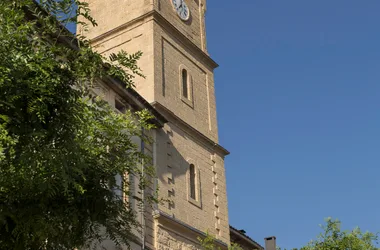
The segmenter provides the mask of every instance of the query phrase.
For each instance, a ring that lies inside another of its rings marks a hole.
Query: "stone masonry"
[[[156,185],[159,189],[159,197],[168,200],[164,204],[160,204],[154,209],[147,209],[144,214],[145,220],[144,242],[150,249],[197,249],[197,237],[203,235],[207,231],[215,236],[222,244],[223,248],[230,243],[224,157],[229,153],[218,144],[218,132],[214,78],[214,69],[218,66],[209,56],[206,49],[205,14],[206,0],[185,0],[191,12],[190,20],[184,22],[177,15],[170,0],[87,0],[98,26],[85,31],[79,27],[78,31],[90,38],[95,48],[106,55],[124,50],[130,53],[142,51],[143,55],[138,64],[146,78],[135,78],[137,92],[141,95],[169,121],[163,128],[152,132],[155,143],[147,148],[153,156],[157,174]],[[189,81],[191,96],[190,100],[184,100],[181,91],[181,70],[185,68],[190,76]],[[191,163],[195,166],[197,199],[190,199],[189,167]],[[158,211],[161,216],[152,216]],[[162,221],[165,216],[165,227]]]

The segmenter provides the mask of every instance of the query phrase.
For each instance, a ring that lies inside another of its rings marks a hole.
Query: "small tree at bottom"
[[[198,241],[200,242],[201,248],[203,250],[220,250],[221,248],[216,246],[216,238],[207,232],[205,237],[198,237]],[[243,250],[238,244],[232,243],[228,248],[228,250]]]

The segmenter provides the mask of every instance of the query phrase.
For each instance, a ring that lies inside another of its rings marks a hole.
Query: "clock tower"
[[[132,53],[142,51],[143,55],[138,64],[146,77],[135,79],[136,91],[169,121],[164,127],[153,132],[154,144],[151,149],[157,174],[157,186],[159,190],[159,197],[169,201],[145,212],[141,245],[149,249],[175,250],[199,248],[197,238],[208,232],[216,237],[221,248],[226,249],[229,242],[229,229],[224,158],[229,153],[218,142],[214,77],[214,70],[218,65],[212,60],[207,51],[205,25],[206,0],[86,0],[89,4],[93,17],[99,25],[84,31],[78,28],[78,32],[87,36],[98,51],[107,55],[122,50]]]

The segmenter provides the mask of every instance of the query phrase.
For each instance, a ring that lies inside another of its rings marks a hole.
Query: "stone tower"
[[[123,50],[132,53],[139,51],[144,52],[139,64],[146,78],[136,78],[136,90],[169,121],[164,127],[153,132],[155,143],[151,149],[157,173],[157,182],[160,197],[170,201],[156,206],[155,211],[149,211],[144,222],[146,229],[142,238],[146,247],[152,249],[196,249],[197,238],[207,231],[215,236],[223,249],[230,243],[224,158],[229,153],[218,144],[218,132],[213,70],[218,66],[208,55],[206,45],[205,18],[206,0],[87,0],[92,11],[92,15],[98,23],[97,27],[88,29],[85,34],[101,53],[108,54]]]

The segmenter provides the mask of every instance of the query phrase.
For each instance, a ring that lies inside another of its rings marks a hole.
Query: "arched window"
[[[190,164],[190,170],[189,168],[190,174],[189,172],[190,190],[190,198],[196,200],[196,170],[194,165],[192,164]]]
[[[188,73],[186,69],[182,69],[182,93],[183,97],[186,97],[184,98],[189,99],[189,88],[188,77]]]

